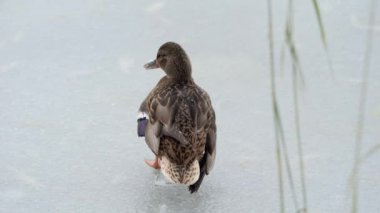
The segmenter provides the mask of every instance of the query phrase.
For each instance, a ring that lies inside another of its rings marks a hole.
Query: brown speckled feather
[[[199,87],[192,81],[178,83],[167,77],[163,77],[149,95],[142,105],[141,110],[145,108],[150,119],[150,124],[148,129],[158,125],[161,130],[164,126],[168,129],[174,128],[175,130],[164,133],[160,132],[155,132],[155,136],[160,139],[151,141],[147,140],[147,144],[151,148],[153,152],[161,156],[166,155],[173,161],[179,164],[185,164],[197,157],[198,161],[202,158],[205,151],[205,146],[207,134],[214,125],[215,120],[210,98],[204,90]],[[182,143],[174,138],[179,138],[173,135],[176,129],[188,142]],[[159,147],[159,152],[157,152],[157,147]]]

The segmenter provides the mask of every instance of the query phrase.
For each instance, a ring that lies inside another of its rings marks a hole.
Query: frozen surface
[[[279,212],[279,207],[269,80],[266,1],[186,1],[133,1],[77,0],[53,1],[1,0],[0,8],[0,212],[205,212]],[[363,58],[368,12],[367,1],[320,0],[335,76],[332,81],[320,39],[315,15],[310,1],[296,1],[296,39],[307,86],[300,92],[300,110],[309,206],[310,212],[347,212],[350,206],[348,178],[351,171]],[[154,157],[142,139],[136,136],[136,112],[142,100],[163,74],[159,71],[144,71],[142,65],[155,56],[158,47],[167,40],[177,41],[186,49],[193,63],[194,79],[211,94],[217,116],[218,132],[217,162],[211,175],[206,177],[198,194],[189,194],[185,187],[155,184],[157,173],[146,166],[142,159]],[[380,142],[380,34],[378,17],[374,31],[374,40],[366,123],[363,133],[363,153]],[[293,114],[291,78],[289,57],[285,57],[285,68],[278,77],[279,100],[295,178],[298,200],[300,196]],[[380,212],[380,152],[365,161],[360,170],[360,211],[368,213]],[[285,21],[285,1],[275,1],[275,59],[279,61]],[[286,186],[286,212],[295,211]]]

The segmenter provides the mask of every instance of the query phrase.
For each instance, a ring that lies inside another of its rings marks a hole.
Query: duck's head
[[[156,59],[144,65],[145,69],[154,69],[159,68],[163,69],[168,77],[181,80],[186,80],[191,79],[191,64],[189,58],[186,53],[180,45],[176,43],[172,42],[165,42],[159,49],[157,54]]]

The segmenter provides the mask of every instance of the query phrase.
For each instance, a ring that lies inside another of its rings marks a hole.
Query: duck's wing
[[[200,162],[201,172],[203,171],[208,175],[213,167],[215,161],[216,151],[216,130],[217,132],[216,123],[216,119],[214,110],[212,106],[210,96],[202,89],[198,87],[198,98],[199,102],[198,107],[197,126],[207,133],[207,134],[204,154]]]
[[[216,154],[216,130],[217,132],[215,121],[215,113],[213,109],[211,109],[212,111],[212,116],[210,120],[210,128],[209,128],[206,140],[205,152],[204,155],[206,159],[205,166],[205,171],[208,176],[209,173],[212,169],[214,165]]]
[[[215,161],[216,151],[216,130],[215,119],[215,115],[214,113],[213,120],[213,124],[211,125],[207,135],[205,148],[205,152],[202,158],[199,163],[200,165],[200,174],[198,180],[193,184],[189,186],[189,191],[192,193],[197,192],[203,180],[204,176],[209,174],[209,173],[213,167]]]
[[[147,110],[149,117],[149,121],[147,127],[145,131],[145,139],[147,144],[155,154],[158,154],[158,151],[160,143],[160,138],[163,136],[168,136],[173,138],[180,143],[185,144],[189,142],[180,130],[177,125],[174,121],[174,118],[178,111],[179,107],[183,100],[175,88],[168,88],[164,90],[151,95],[147,99],[140,108],[140,110]]]
[[[207,133],[205,148],[205,150],[203,156],[199,162],[200,168],[200,175],[198,180],[194,184],[189,186],[189,189],[191,193],[197,192],[203,180],[204,176],[209,174],[209,173],[212,169],[214,165],[216,153],[216,131],[217,133],[216,122],[215,113],[211,105],[211,102],[207,94],[208,93],[204,93],[203,99],[207,100],[205,105],[203,105],[202,110],[206,115],[206,119],[205,119],[203,124]]]
[[[151,122],[149,120],[146,128],[145,131],[145,139],[146,143],[152,151],[154,153],[157,155],[158,153],[160,143],[160,139],[162,130],[162,124],[159,122]]]

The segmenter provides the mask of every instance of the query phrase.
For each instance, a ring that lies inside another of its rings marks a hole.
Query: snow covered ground
[[[279,204],[269,80],[266,1],[162,1],[86,0],[82,1],[2,0],[0,7],[0,212],[259,212],[279,212]],[[376,27],[367,27],[368,1],[320,0],[335,77],[335,81],[331,78],[311,1],[295,1],[295,38],[299,52],[306,83],[300,94],[300,111],[309,208],[310,212],[346,212],[350,209],[349,180],[353,159],[360,85],[366,33],[369,28],[375,31],[365,128],[363,132],[363,154],[380,142],[380,29],[380,17],[376,18]],[[206,177],[198,193],[190,195],[185,187],[154,185],[157,173],[143,164],[143,158],[153,158],[143,139],[136,136],[136,112],[142,100],[163,74],[161,71],[145,71],[142,66],[148,60],[154,58],[158,47],[168,40],[179,42],[187,51],[193,63],[193,78],[211,95],[217,116],[218,134],[217,161],[211,175]],[[285,69],[281,72],[277,63],[279,100],[297,191],[298,202],[301,202],[298,161],[294,129],[291,71],[288,55],[285,59]],[[374,213],[380,210],[380,152],[364,161],[360,170],[360,212]],[[279,62],[285,22],[285,1],[274,0],[275,56]],[[288,185],[286,187],[286,212],[295,212]]]

